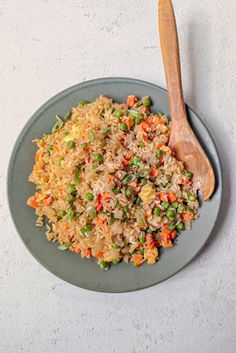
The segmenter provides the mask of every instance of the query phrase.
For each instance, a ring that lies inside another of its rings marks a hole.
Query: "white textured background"
[[[38,107],[54,94],[73,84],[90,79],[107,76],[126,76],[142,79],[165,86],[159,42],[156,35],[157,29],[156,16],[157,0],[0,0],[0,353],[7,353],[78,353],[199,353],[236,353],[236,347],[236,249],[236,150],[235,146],[236,82],[236,4],[235,0],[187,0],[174,0],[180,37],[182,66],[186,101],[197,111],[207,124],[216,141],[223,164],[225,183],[224,207],[216,230],[208,245],[190,265],[171,279],[150,289],[130,294],[114,295],[98,294],[79,289],[61,281],[42,268],[27,251],[19,239],[13,226],[7,206],[5,187],[8,161],[15,140],[26,121]]]

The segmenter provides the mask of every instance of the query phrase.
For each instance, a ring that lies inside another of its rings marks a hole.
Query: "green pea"
[[[138,165],[141,161],[142,160],[138,157],[134,157],[132,160],[131,164],[136,165]]]
[[[134,121],[135,125],[139,125],[143,119],[142,120],[142,116],[138,116],[134,118]]]
[[[157,113],[160,118],[163,117],[163,113],[160,111]]]
[[[177,212],[180,213],[184,212],[185,210],[185,206],[182,204],[180,204],[177,209]]]
[[[84,101],[80,101],[79,104],[83,106],[88,104],[91,102],[87,100],[82,100]]]
[[[91,128],[88,132],[88,138],[90,142],[93,142],[95,140],[96,136],[96,135],[92,129]]]
[[[74,199],[74,196],[71,194],[67,196],[67,201],[68,203],[72,203]]]
[[[114,208],[117,208],[119,204],[119,203],[118,199],[115,199],[114,202]]]
[[[139,239],[139,240],[141,244],[145,243],[146,239],[145,240],[145,236],[141,236]]]
[[[83,148],[83,149],[87,147],[88,143],[82,143],[81,147]]]
[[[64,117],[64,121],[65,120],[69,119],[72,115],[72,114],[71,110],[69,110]]]
[[[180,223],[175,227],[179,230],[185,230],[185,227],[183,223],[181,223],[183,222]]]
[[[113,242],[112,247],[113,249],[117,249],[121,247],[117,244],[115,242],[114,244]]]
[[[174,230],[176,226],[176,224],[174,223],[170,223],[168,227],[168,230]]]
[[[155,208],[153,212],[154,215],[156,216],[160,216],[161,212],[162,211],[158,208]]]
[[[123,210],[125,213],[129,213],[129,209],[128,206],[124,206],[123,209]]]
[[[144,98],[143,101],[143,105],[146,106],[150,106],[152,103],[151,99],[148,97],[149,98]]]
[[[125,194],[128,198],[129,197],[132,195],[132,190],[128,188],[125,190]]]
[[[110,132],[111,128],[107,127],[108,128],[103,129],[102,134],[105,135],[106,135]]]
[[[189,179],[191,179],[193,177],[193,173],[189,171],[187,171],[183,174]]]
[[[76,191],[75,185],[73,184],[68,184],[68,189],[69,193],[72,193]]]
[[[193,202],[197,200],[197,196],[195,195],[190,195],[192,194],[188,195],[188,200]]]
[[[126,131],[128,128],[127,124],[125,123],[120,123],[120,128],[122,131]]]
[[[88,192],[87,194],[86,192],[86,199],[89,201],[93,201],[94,199],[94,197],[92,193]]]
[[[179,205],[177,201],[175,201],[170,205],[174,208],[177,209]]]
[[[74,174],[74,182],[77,186],[78,185],[79,179],[79,171],[77,167]]]
[[[144,254],[144,249],[140,249],[140,252],[143,256]]]
[[[143,186],[144,185],[149,181],[145,178],[141,178],[140,182]]]
[[[146,224],[146,220],[143,216],[140,220],[140,223],[145,224]]]
[[[108,262],[104,261],[103,260],[100,264],[101,269],[105,270],[108,269]]]
[[[140,141],[139,143],[139,147],[145,147],[146,146],[144,142],[145,141]]]
[[[140,197],[138,196],[136,200],[135,199],[135,204],[138,205],[140,205],[142,201]]]
[[[96,215],[96,210],[94,208],[90,208],[92,209],[89,209],[88,214],[91,218],[94,218]]]
[[[167,209],[169,207],[169,203],[167,201],[163,201],[161,204],[163,208]]]
[[[95,155],[94,160],[100,163],[101,161],[102,163],[104,159],[102,154],[100,153],[99,153]]]
[[[113,265],[117,265],[119,262],[119,260],[113,260],[112,263]]]
[[[71,149],[75,147],[75,142],[71,140],[67,142],[67,145],[68,149]]]
[[[163,151],[159,149],[156,151],[156,157],[159,158],[163,155]]]
[[[36,185],[36,190],[41,190],[41,186],[40,185]]]
[[[117,186],[113,188],[112,191],[115,195],[119,193],[120,193],[120,188]]]
[[[174,211],[169,209],[169,210],[166,211],[166,215],[168,219],[172,221],[173,220],[175,219],[175,212]]]
[[[62,218],[66,215],[66,211],[64,210],[60,210],[57,212],[57,216],[61,218]]]
[[[75,216],[75,213],[73,209],[71,207],[67,212],[66,214],[67,220],[72,221]]]
[[[120,111],[117,111],[116,113],[116,117],[121,118],[122,114]]]
[[[92,226],[93,228],[92,224],[86,224],[81,230],[83,234],[85,234],[92,230]]]

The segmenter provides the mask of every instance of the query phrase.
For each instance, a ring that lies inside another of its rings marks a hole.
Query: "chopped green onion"
[[[48,156],[50,156],[52,149],[52,148],[53,147],[49,146],[46,151],[45,154]]]
[[[146,220],[143,216],[140,220],[140,223],[145,224],[146,224]]]
[[[60,210],[57,212],[57,216],[61,218],[62,218],[66,215],[66,211],[64,210]]]
[[[106,135],[110,132],[111,128],[107,127],[108,128],[103,129],[102,134],[105,135]]]
[[[113,260],[112,263],[113,265],[117,265],[119,262],[119,260]]]
[[[92,230],[92,226],[93,228],[92,224],[86,224],[81,230],[83,234],[85,234]]]
[[[156,155],[158,159],[159,158],[163,155],[163,151],[159,149],[159,150],[156,151]]]
[[[71,140],[67,142],[67,145],[68,149],[71,149],[75,147],[75,142]]]
[[[114,208],[117,208],[119,204],[119,203],[118,199],[115,199],[114,202]]]
[[[68,203],[72,203],[74,199],[74,196],[71,194],[67,196],[67,201]]]
[[[100,153],[99,153],[95,155],[94,160],[100,163],[101,161],[102,163],[104,159],[102,154]]]
[[[94,208],[90,208],[88,212],[88,215],[92,218],[94,218],[96,215],[96,210]]]
[[[100,146],[103,147],[104,147],[108,144],[107,143],[105,139],[104,140],[100,142]]]
[[[158,113],[157,113],[160,118],[163,117],[163,113],[159,111]]]
[[[151,99],[148,97],[146,98],[144,98],[143,101],[143,105],[146,106],[150,106],[152,103]]]
[[[72,114],[71,110],[69,110],[64,117],[64,121],[65,120],[69,119],[72,115]]]
[[[149,179],[143,178],[142,177],[140,181],[141,185],[143,185],[147,184],[148,180]]]
[[[75,217],[75,213],[73,209],[71,208],[67,211],[66,218],[67,216],[67,220],[72,221],[72,219]]]
[[[89,193],[85,193],[87,194],[85,195],[87,200],[89,201],[93,201],[94,199],[94,197],[92,193],[88,192]]]
[[[112,246],[113,249],[117,249],[121,247],[116,243],[113,243]]]
[[[129,197],[132,195],[132,190],[128,188],[125,190],[125,194],[128,198]]]
[[[116,187],[113,188],[112,191],[115,195],[119,193],[120,193],[120,188],[116,186]]]
[[[52,133],[54,133],[63,127],[63,122],[61,118],[57,117],[57,121],[54,125],[52,129]]]
[[[135,204],[138,205],[140,205],[142,201],[140,197],[138,196],[136,200],[135,199]]]
[[[77,186],[78,185],[79,179],[79,173],[78,166],[75,170],[74,177],[74,182]]]
[[[122,180],[122,184],[125,185],[130,183],[134,181],[135,179],[136,181],[137,176],[134,174],[127,174]]]
[[[141,158],[138,157],[134,157],[131,162],[132,165],[137,165],[141,162]]]
[[[135,117],[134,120],[135,125],[139,125],[143,119],[142,118],[141,116],[137,116],[139,117]]]
[[[183,174],[189,179],[191,179],[193,177],[193,173],[189,171],[187,171]]]
[[[145,243],[146,239],[144,238],[146,237],[142,235],[139,239],[139,240],[141,244]]]
[[[127,124],[125,123],[120,123],[120,128],[122,131],[126,131],[128,128]]]
[[[174,230],[176,226],[176,224],[174,223],[170,223],[168,227],[168,230]]]
[[[126,204],[123,208],[123,210],[125,213],[129,213],[129,209],[127,205]]]
[[[151,171],[151,168],[143,168],[145,169],[140,169],[137,174],[139,175],[137,176],[144,176],[148,175]]]
[[[82,143],[81,147],[83,148],[83,149],[87,147],[88,143]]]
[[[83,106],[88,104],[91,102],[87,100],[82,100],[84,101],[80,101],[79,104]]]
[[[68,249],[72,244],[71,242],[66,242],[68,243],[64,243],[60,245],[59,245],[57,249],[61,251],[64,251]]]
[[[59,166],[61,166],[62,162],[66,161],[65,160],[64,157],[61,157],[58,162]]]

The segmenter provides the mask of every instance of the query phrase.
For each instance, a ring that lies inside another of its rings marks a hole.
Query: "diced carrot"
[[[193,219],[193,215],[190,213],[184,212],[183,211],[182,216],[184,222],[192,221]]]
[[[126,124],[129,128],[133,126],[134,124],[133,120],[132,119],[128,119],[126,122]]]
[[[160,197],[158,198],[162,201],[164,201],[168,202],[168,194],[164,192],[160,192],[158,196]]]
[[[109,192],[104,192],[102,196],[102,199],[106,200],[106,201],[110,199],[110,196]]]
[[[141,265],[143,258],[144,257],[140,254],[136,254],[134,255],[133,256],[133,262],[135,266],[137,266]]]
[[[157,149],[159,149],[164,145],[162,143],[158,143],[156,146]]]
[[[186,186],[190,184],[191,184],[191,180],[187,179],[182,179],[182,183],[181,181],[182,185]]]
[[[163,242],[162,245],[164,248],[169,248],[173,247],[173,243],[170,241],[166,241],[168,242]]]
[[[149,125],[151,125],[153,122],[153,117],[151,116],[149,116],[146,121],[148,124]]]
[[[153,238],[152,234],[146,234],[146,240],[148,241],[152,241],[153,239]]]
[[[89,152],[90,148],[89,147],[85,147],[84,150],[85,152]]]
[[[168,195],[168,198],[170,202],[173,202],[177,200],[177,199],[176,195],[172,192],[171,191]]]
[[[74,252],[77,254],[81,253],[81,249],[77,247],[77,248],[74,249]]]
[[[35,162],[39,161],[39,160],[42,155],[43,154],[39,151],[37,151],[35,155]]]
[[[166,241],[167,240],[171,233],[171,231],[167,229],[163,229],[160,234],[162,240]]]
[[[166,123],[161,119],[156,119],[155,121],[155,125],[163,125]]]
[[[174,229],[171,233],[171,237],[173,241],[175,239],[177,235],[177,231],[175,230]]]
[[[155,244],[155,241],[152,240],[152,241],[146,244],[146,246],[144,243],[145,247],[146,248],[154,248]]]
[[[33,208],[37,208],[39,205],[35,199],[33,198],[29,198],[27,202],[27,206],[28,205]]]
[[[102,251],[96,251],[95,256],[97,257],[95,258],[101,259],[105,256],[104,255]]]
[[[43,198],[43,203],[45,206],[49,206],[53,203],[53,199],[50,195],[48,198],[47,196],[44,200]]]
[[[169,226],[169,224],[168,223],[164,223],[163,226],[166,230]]]
[[[143,139],[146,143],[148,140],[148,138],[146,134],[143,134]]]
[[[114,176],[110,174],[108,174],[109,181],[112,182],[114,180]]]
[[[70,229],[70,225],[69,224],[65,224],[63,227],[63,231],[66,232]]]
[[[36,198],[41,196],[41,193],[36,191],[34,195]]]
[[[140,125],[145,132],[146,132],[149,127],[149,125],[146,121],[142,121],[140,124]]]
[[[33,170],[37,172],[37,171],[41,171],[44,170],[44,167],[39,165],[34,165]]]
[[[129,164],[129,162],[125,159],[123,159],[122,164],[124,166],[128,166]]]
[[[126,161],[127,160],[130,160],[133,156],[135,154],[131,153],[125,156]]]
[[[87,249],[83,251],[85,252],[84,253],[86,257],[90,257],[91,255],[91,249]]]
[[[154,167],[152,167],[150,173],[150,177],[156,177],[158,173],[158,170]]]
[[[58,147],[54,145],[52,148],[54,150],[52,151],[59,152],[59,148]]]
[[[136,96],[132,95],[130,96],[128,96],[127,101],[127,105],[129,106],[133,106],[138,100]]]

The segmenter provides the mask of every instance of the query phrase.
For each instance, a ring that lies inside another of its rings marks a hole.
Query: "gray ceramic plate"
[[[121,264],[114,266],[108,271],[102,271],[93,260],[81,259],[79,255],[69,252],[61,252],[57,250],[57,244],[49,243],[44,235],[44,229],[34,227],[36,218],[33,210],[26,205],[26,201],[34,191],[34,186],[27,181],[29,173],[31,172],[34,161],[35,148],[31,141],[49,131],[54,123],[56,114],[63,116],[71,106],[82,100],[93,100],[100,95],[106,95],[119,102],[123,102],[130,93],[139,96],[150,96],[154,102],[153,111],[161,110],[168,115],[169,111],[168,99],[166,90],[152,84],[137,80],[122,78],[106,78],[86,82],[73,86],[58,94],[41,107],[31,118],[21,132],[14,147],[9,165],[8,178],[8,195],[10,208],[14,222],[21,238],[32,255],[46,268],[60,278],[70,283],[86,289],[105,292],[128,292],[148,287],[158,283],[172,276],[186,265],[200,250],[206,242],[212,231],[217,218],[221,202],[222,192],[222,173],[218,154],[213,141],[207,129],[199,118],[191,109],[187,107],[190,124],[197,135],[212,162],[216,173],[217,185],[213,198],[209,201],[202,204],[200,210],[200,218],[193,224],[193,230],[183,232],[177,241],[176,246],[170,249],[162,249],[159,263],[152,266],[146,265],[136,268],[132,265]]]

